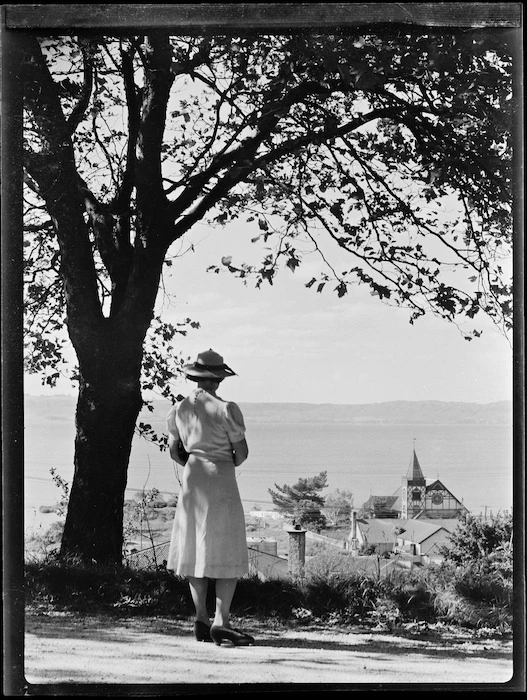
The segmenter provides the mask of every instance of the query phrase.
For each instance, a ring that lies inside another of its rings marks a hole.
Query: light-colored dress
[[[244,515],[236,478],[231,446],[245,437],[245,426],[241,411],[235,403],[225,401],[198,388],[186,398],[172,407],[167,418],[167,427],[170,434],[182,440],[183,445],[190,456],[183,470],[182,482],[176,509],[167,564],[167,568],[178,575],[202,578],[237,578],[248,573],[248,558]]]

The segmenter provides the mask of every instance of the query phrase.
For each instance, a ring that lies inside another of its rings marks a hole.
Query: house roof
[[[392,542],[399,536],[416,543],[422,542],[439,530],[443,529],[452,533],[460,522],[456,519],[427,520],[405,519],[398,518],[392,519],[386,519],[376,518],[374,519],[358,519],[357,524],[365,541],[369,544],[376,544]]]
[[[448,532],[453,532],[460,521],[453,519],[437,519],[431,520],[411,519],[409,520],[400,521],[401,532],[398,536],[406,540],[417,543],[421,543],[440,530],[445,530]]]
[[[375,518],[371,519],[357,519],[357,525],[365,541],[370,544],[394,542],[395,538],[395,529],[399,520],[394,518],[383,519],[381,518]]]

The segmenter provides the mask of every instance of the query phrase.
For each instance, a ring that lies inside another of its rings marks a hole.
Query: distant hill
[[[512,425],[512,401],[505,401],[483,404],[464,402],[420,401],[392,401],[379,403],[342,405],[336,404],[287,403],[239,403],[247,422],[322,423],[388,424],[437,424],[448,425],[455,424]],[[76,401],[75,396],[58,395],[54,396],[25,396],[26,423],[30,424],[37,421],[73,420]],[[145,411],[142,419],[151,423],[157,423],[165,417],[169,407],[167,401],[153,401],[154,412]]]
[[[396,424],[473,424],[506,425],[512,424],[512,402],[507,401],[483,404],[456,402],[424,401],[395,401],[370,404],[353,404],[349,405],[329,404],[289,404],[285,403],[267,404],[239,404],[247,420],[258,421],[311,422]]]

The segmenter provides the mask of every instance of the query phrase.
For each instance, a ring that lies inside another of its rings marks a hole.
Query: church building
[[[412,459],[407,474],[402,480],[402,484],[392,496],[376,496],[372,495],[364,505],[362,511],[364,518],[390,518],[431,520],[436,519],[459,519],[463,514],[468,512],[462,501],[455,497],[439,479],[431,480],[425,479],[414,448]]]

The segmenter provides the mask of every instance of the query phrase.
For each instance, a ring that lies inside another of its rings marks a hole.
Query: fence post
[[[288,566],[289,574],[294,578],[304,578],[305,554],[306,530],[294,528],[285,528],[289,536],[289,547]]]

